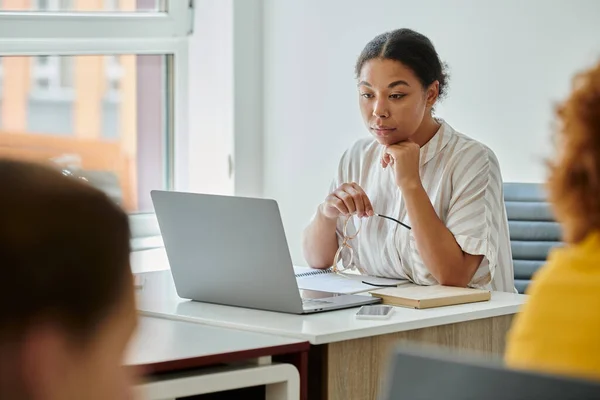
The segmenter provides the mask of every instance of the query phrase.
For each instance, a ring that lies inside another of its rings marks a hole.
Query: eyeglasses
[[[342,243],[335,254],[332,267],[332,271],[335,273],[339,273],[344,271],[353,269],[353,263],[354,251],[349,242],[357,236],[362,227],[362,219],[359,219],[360,223],[354,234],[348,235],[348,222],[352,219],[352,215],[349,215],[344,222]],[[394,218],[376,213],[373,215],[393,221],[410,230],[411,227]],[[350,253],[349,261],[344,266],[344,259],[342,256],[342,252],[347,249]],[[359,266],[358,269],[361,274],[366,274]],[[342,268],[339,267],[340,258],[342,262]]]

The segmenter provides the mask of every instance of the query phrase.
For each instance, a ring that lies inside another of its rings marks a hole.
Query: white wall
[[[189,85],[188,89],[189,105],[189,130],[188,191],[223,194],[233,193],[233,181],[229,175],[228,157],[233,151],[234,115],[234,57],[233,40],[234,30],[233,13],[234,5],[233,0],[203,0],[195,2],[194,31],[189,40]]]
[[[263,188],[263,102],[262,98],[263,84],[263,63],[262,0],[200,0],[195,3],[194,31],[189,40],[189,163],[189,191],[218,194],[234,194],[248,196],[261,196]]]
[[[429,37],[450,67],[451,76],[448,97],[438,108],[438,114],[459,130],[489,145],[498,155],[505,181],[542,181],[545,175],[542,159],[549,149],[552,103],[567,93],[572,73],[600,58],[600,1],[510,0],[426,0],[264,0],[264,88],[263,97],[264,155],[263,174],[264,196],[274,198],[279,202],[294,263],[304,264],[300,249],[301,232],[317,205],[324,197],[341,152],[356,139],[367,134],[359,117],[353,69],[356,58],[365,44],[380,32],[401,27],[415,28]]]
[[[263,15],[262,0],[234,0],[234,45],[233,50],[234,80],[234,148],[233,153],[234,163],[234,193],[241,196],[261,196],[263,191],[263,148],[263,38],[262,21]]]

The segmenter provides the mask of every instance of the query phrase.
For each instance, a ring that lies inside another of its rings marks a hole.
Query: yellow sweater
[[[507,346],[505,360],[510,367],[591,379],[600,380],[600,233],[595,233],[590,235],[580,244],[552,251],[545,266],[537,272],[528,290],[529,299],[515,319],[507,338]]]

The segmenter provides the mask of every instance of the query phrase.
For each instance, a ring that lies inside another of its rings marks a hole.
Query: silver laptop
[[[187,193],[168,191],[152,191],[151,195],[177,292],[180,297],[197,301],[297,314],[311,313],[353,307],[380,302],[377,297],[331,293],[299,289],[297,283],[278,205],[275,200],[242,197]]]

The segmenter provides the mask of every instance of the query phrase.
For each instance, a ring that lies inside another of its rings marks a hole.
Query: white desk
[[[279,335],[308,341],[312,344],[317,345],[392,333],[487,318],[515,314],[527,296],[517,294],[493,292],[492,301],[420,310],[397,307],[390,319],[382,321],[360,320],[355,319],[356,308],[300,316],[289,314],[195,302],[178,297],[169,270],[144,274],[145,280],[144,287],[138,291],[138,309],[145,315],[206,324],[210,325]]]
[[[394,315],[388,320],[382,321],[355,320],[356,308],[302,316],[195,302],[179,298],[176,293],[169,270],[144,274],[146,283],[138,292],[138,309],[145,315],[242,330],[273,334],[308,341],[314,345],[321,345],[324,373],[328,382],[324,383],[325,398],[338,399],[363,399],[376,398],[380,382],[380,370],[386,367],[390,347],[402,340],[410,340],[484,352],[494,357],[504,352],[504,338],[513,316],[525,301],[526,296],[508,293],[493,293],[492,301],[422,310],[396,308]]]
[[[308,352],[308,343],[297,340],[258,333],[240,331],[157,318],[141,317],[139,328],[128,349],[127,365],[141,367],[149,380],[137,388],[145,399],[167,399],[262,385],[266,385],[268,398],[273,399],[300,399],[300,374],[297,368],[290,364],[273,363],[271,357],[275,355]]]

